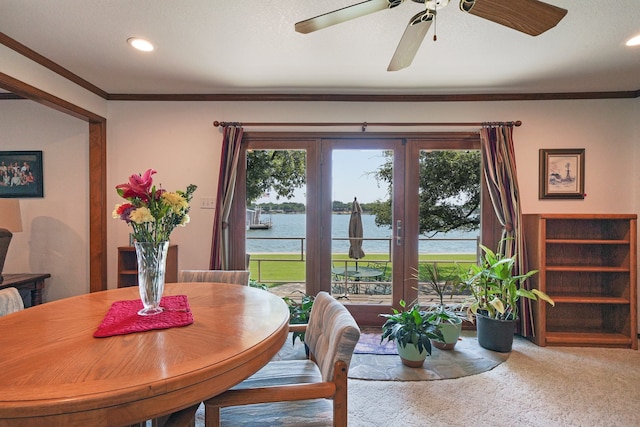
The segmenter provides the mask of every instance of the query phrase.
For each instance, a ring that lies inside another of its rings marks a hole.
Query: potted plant
[[[461,289],[461,277],[459,273],[459,266],[443,269],[438,268],[437,262],[432,264],[427,264],[419,270],[417,277],[420,282],[425,283],[438,296],[438,302],[427,307],[425,311],[429,317],[429,322],[435,324],[442,334],[443,340],[432,339],[432,344],[437,348],[444,350],[450,350],[454,348],[460,336],[462,328],[462,323],[465,318],[463,304],[445,304],[444,299],[447,294],[452,298],[455,291]]]
[[[536,289],[528,290],[523,287],[524,282],[530,277],[537,273],[536,269],[520,275],[514,275],[513,271],[516,260],[515,256],[507,257],[500,253],[495,253],[485,246],[479,245],[483,251],[479,265],[473,265],[468,273],[466,284],[471,292],[472,300],[468,310],[471,317],[475,317],[479,344],[485,348],[500,352],[507,352],[511,351],[516,322],[518,318],[518,305],[520,297],[535,300],[540,299],[554,306],[554,301],[545,293]]]
[[[285,295],[283,298],[289,309],[290,315],[289,324],[308,324],[309,318],[315,297],[299,291],[302,295],[301,300],[298,301],[291,297]],[[295,345],[296,338],[299,338],[304,344],[304,332],[294,331],[292,335],[292,343]],[[305,343],[305,349],[308,353],[308,349]]]
[[[431,354],[431,339],[442,339],[442,334],[435,325],[429,321],[429,317],[425,312],[420,310],[420,306],[416,302],[409,311],[405,309],[406,305],[405,301],[401,299],[400,304],[403,310],[399,311],[393,307],[393,314],[380,314],[380,316],[387,319],[382,327],[381,343],[386,339],[390,341],[395,340],[399,355],[403,364],[410,367],[421,367],[427,356]]]

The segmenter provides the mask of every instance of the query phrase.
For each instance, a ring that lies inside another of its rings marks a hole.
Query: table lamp
[[[12,238],[12,232],[22,232],[22,224],[19,200],[17,199],[0,198],[0,283],[3,282],[2,272],[9,245]]]

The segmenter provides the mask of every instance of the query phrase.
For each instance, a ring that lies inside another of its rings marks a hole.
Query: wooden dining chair
[[[250,272],[247,270],[181,270],[178,275],[178,282],[214,282],[235,284],[248,286],[249,282]]]
[[[330,425],[342,427],[347,425],[347,376],[354,349],[360,335],[359,327],[350,313],[342,304],[325,292],[319,292],[315,298],[308,325],[290,325],[290,331],[305,331],[305,342],[309,348],[309,358],[302,360],[273,360],[255,374],[233,388],[204,402],[205,406],[205,427],[216,427],[221,425],[238,426],[265,425],[300,425],[300,417],[314,420],[314,425],[320,425],[319,420],[326,419]]]
[[[24,304],[21,296],[18,290],[14,287],[8,287],[0,290],[0,316],[2,316],[16,312],[20,310],[24,309]]]

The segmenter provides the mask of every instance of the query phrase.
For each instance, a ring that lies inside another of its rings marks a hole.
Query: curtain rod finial
[[[516,123],[514,123],[516,127],[518,127],[522,125],[522,121],[518,120],[516,121],[514,122]]]

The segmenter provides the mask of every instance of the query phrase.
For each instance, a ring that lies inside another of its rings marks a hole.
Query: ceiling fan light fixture
[[[127,39],[127,43],[134,48],[141,51],[146,52],[150,52],[154,50],[154,48],[153,44],[146,40],[142,38],[136,37],[131,37]]]
[[[639,46],[640,44],[640,35],[637,35],[631,38],[626,42],[626,46],[632,47],[635,46]]]
[[[447,6],[450,1],[451,0],[426,0],[425,3],[427,9],[434,10],[440,9]]]
[[[567,14],[567,10],[536,0],[459,0],[460,10],[529,35],[536,36],[556,26]],[[434,32],[433,41],[437,40],[435,25],[437,11],[447,6],[450,0],[411,0],[412,2],[423,4],[425,9],[412,17],[409,22],[396,49],[389,65],[386,71],[397,71],[407,67],[411,64],[432,23],[434,24]],[[394,8],[406,0],[367,0],[329,12],[294,24],[296,32],[305,34],[376,12]]]

